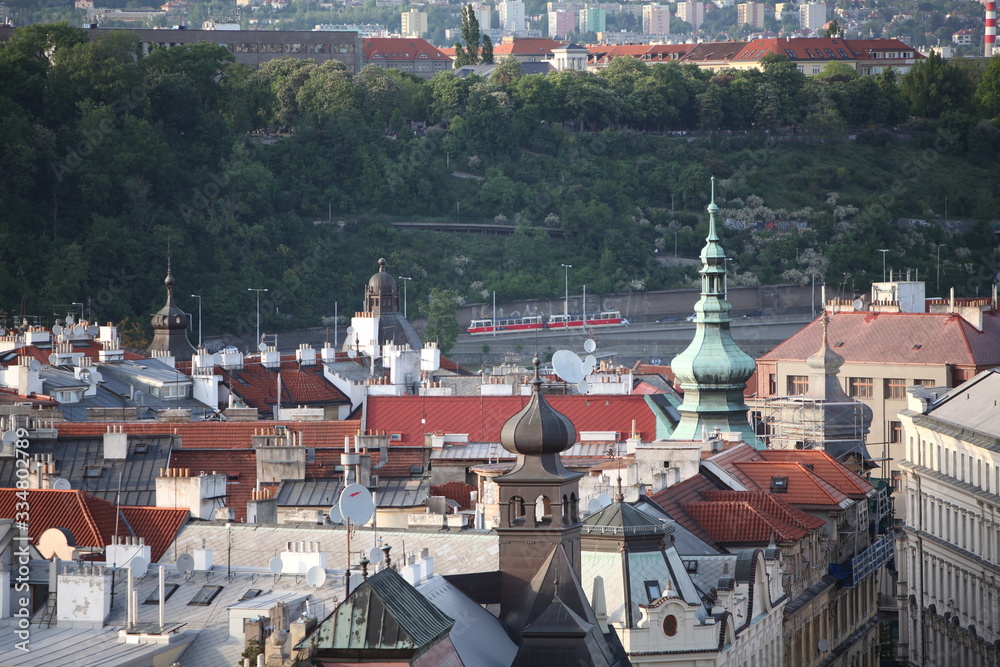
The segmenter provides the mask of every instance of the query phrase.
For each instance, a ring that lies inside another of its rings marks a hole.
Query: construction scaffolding
[[[866,419],[866,406],[858,401],[830,402],[823,399],[802,396],[783,396],[758,400],[753,410],[758,413],[758,434],[770,449],[821,449],[833,452],[846,452],[864,445],[867,432]]]

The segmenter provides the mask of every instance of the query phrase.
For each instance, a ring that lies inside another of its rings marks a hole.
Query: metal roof
[[[172,438],[159,436],[128,437],[128,457],[124,460],[108,460],[104,458],[103,438],[62,439],[58,440],[32,439],[29,455],[44,457],[51,455],[54,459],[56,476],[69,480],[72,489],[84,491],[110,502],[130,506],[156,506],[155,481],[160,469],[167,466],[171,449]],[[0,458],[0,487],[15,487],[17,467],[15,458]],[[137,450],[137,445],[145,445],[145,452],[140,454]],[[96,473],[100,467],[98,476],[88,476],[88,468],[91,475]]]
[[[446,615],[456,621],[450,635],[451,639],[464,664],[480,667],[509,667],[517,654],[517,647],[497,619],[485,609],[474,602],[441,576],[435,576],[418,584],[416,590]]]
[[[989,436],[1000,437],[1000,412],[997,408],[997,399],[1000,394],[1000,371],[989,370],[981,373],[968,382],[950,391],[929,408],[927,416]]]
[[[343,489],[343,484],[340,478],[334,479],[319,479],[296,481],[283,481],[276,496],[278,507],[319,507],[328,508],[339,502],[340,494]]]
[[[368,369],[364,366],[358,363],[351,361],[341,361],[339,362],[326,362],[326,367],[329,371],[354,383],[362,383],[373,377]]]
[[[430,479],[407,480],[403,479],[395,479],[391,480],[380,480],[379,486],[374,490],[376,505],[382,508],[399,508],[423,506],[430,493]]]

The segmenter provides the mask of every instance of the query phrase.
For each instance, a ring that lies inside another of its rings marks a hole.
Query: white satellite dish
[[[75,322],[75,320],[71,313],[66,315],[65,322],[67,327],[72,327]]]
[[[348,357],[352,359],[357,357],[358,352],[354,349],[352,348],[348,350]]]
[[[99,327],[95,325],[90,325],[92,326],[87,327],[86,331],[88,335],[94,336],[98,335],[100,331]]]
[[[267,344],[262,342],[258,344],[257,348],[259,352],[263,352],[267,351]]]
[[[660,365],[662,360],[658,357],[653,357],[655,358],[651,359],[651,363],[654,365]]]
[[[588,375],[594,371],[597,365],[597,358],[593,355],[588,355],[584,360],[582,366],[584,374]]]
[[[315,587],[320,587],[325,583],[327,576],[326,570],[317,565],[310,567],[306,574],[307,583]]]
[[[272,573],[277,574],[281,572],[283,568],[283,562],[281,558],[277,556],[270,559],[268,567]]]
[[[612,501],[611,497],[605,493],[601,493],[594,499],[599,503],[601,508],[605,507],[610,505]]]
[[[188,553],[184,553],[177,558],[176,565],[177,571],[182,574],[186,574],[192,572],[194,568],[194,559],[192,555]]]
[[[329,516],[331,523],[340,525],[344,523],[344,519],[337,505],[332,505],[329,511]]]
[[[853,301],[853,306],[854,310],[859,311],[863,309],[864,307],[864,301],[860,299],[857,299]]]
[[[577,383],[577,387],[578,391],[582,394],[586,394],[589,389],[589,384],[586,380],[582,380]]]
[[[50,366],[57,366],[59,360],[58,355],[57,355],[53,353],[49,355],[48,360]]]
[[[592,339],[587,339],[584,343],[584,349],[587,353],[591,353],[597,348],[596,342]]]
[[[829,646],[829,642],[824,638],[818,641],[817,647],[820,653],[824,653],[829,651],[830,647]]]
[[[348,335],[352,335],[356,333],[356,329],[352,326],[348,326],[346,330]]]
[[[583,363],[579,356],[568,350],[557,350],[552,357],[552,362],[553,368],[559,378],[568,383],[574,384],[583,380],[585,376],[583,372]]]
[[[347,486],[341,493],[339,504],[340,511],[344,519],[356,525],[366,524],[372,517],[375,509],[374,502],[371,492],[363,485],[355,483]]]
[[[29,363],[29,370],[33,371],[37,371],[41,369],[41,363],[36,359],[32,359]]]
[[[52,489],[57,490],[71,490],[71,484],[67,479],[59,477],[52,481]]]
[[[370,551],[369,555],[369,559],[371,563],[378,563],[382,562],[383,558],[383,553],[381,549],[376,547]]]
[[[18,439],[16,431],[12,430],[8,430],[3,433],[2,438],[2,442],[7,445],[14,445]]]
[[[52,328],[52,333],[57,336],[61,334],[63,331],[63,326],[58,324],[54,324]]]
[[[85,332],[85,328],[81,325],[75,325],[73,328],[73,335],[77,337],[82,336]]]
[[[600,502],[597,498],[591,498],[587,504],[587,513],[592,514],[598,511],[603,507]]]
[[[149,563],[146,559],[140,556],[132,559],[129,565],[133,577],[138,579],[144,577],[148,570]]]

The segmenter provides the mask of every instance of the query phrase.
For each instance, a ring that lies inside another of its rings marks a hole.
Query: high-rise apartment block
[[[748,25],[758,28],[764,28],[765,22],[766,5],[762,3],[748,2],[737,5],[738,17],[737,23],[739,26]]]
[[[520,0],[510,0],[497,3],[497,9],[499,17],[500,27],[505,33],[514,33],[523,32],[526,28],[524,1]]]
[[[670,33],[670,6],[655,4],[650,5],[644,5],[642,9],[642,21],[643,33],[649,35],[664,35]]]
[[[802,3],[799,8],[799,12],[800,28],[809,30],[815,32],[821,29],[827,21],[827,6],[823,3],[811,3]]]
[[[578,13],[575,11],[550,11],[548,14],[548,36],[553,39],[564,37],[576,31],[577,27],[577,17]]]
[[[705,2],[683,1],[677,3],[677,17],[682,20],[690,24],[694,30],[699,29],[705,19]]]
[[[587,8],[579,12],[578,21],[578,29],[579,33],[594,32],[594,33],[607,31],[606,25],[607,13],[605,9],[600,7],[588,6]]]
[[[428,17],[425,12],[421,12],[415,9],[411,9],[401,15],[401,34],[406,37],[421,37],[428,32]]]

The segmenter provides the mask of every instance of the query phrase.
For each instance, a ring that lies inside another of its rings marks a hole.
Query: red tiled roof
[[[53,354],[53,349],[42,349],[32,345],[26,345],[3,354],[7,361],[0,362],[3,366],[17,363],[17,356],[26,356],[37,360],[43,365],[49,365],[49,357]],[[100,351],[103,350],[103,344],[96,341],[78,341],[73,343],[72,352],[81,353],[92,360],[98,360]],[[123,349],[123,359],[128,360],[140,360],[148,357]]]
[[[710,544],[716,542],[707,531],[682,508],[682,503],[701,501],[705,491],[714,490],[718,488],[706,477],[700,474],[668,487],[650,496],[651,500],[665,511],[672,518],[700,539]]]
[[[731,501],[746,502],[771,515],[779,521],[807,532],[822,527],[826,522],[821,518],[811,515],[804,511],[793,506],[780,497],[765,492],[755,491],[742,491],[711,489],[702,492],[705,501]]]
[[[787,477],[787,491],[781,494],[786,501],[797,506],[824,507],[835,508],[848,499],[847,495],[824,480],[801,464],[769,461],[743,461],[735,463],[731,469],[751,488],[767,492],[771,492],[772,480],[776,477]]]
[[[913,48],[896,39],[848,40],[840,38],[758,38],[746,43],[732,60],[759,60],[764,53],[772,53],[786,55],[795,60],[812,60],[816,61],[868,59],[871,52],[907,52],[913,54],[911,58],[922,58]]]
[[[654,45],[646,44],[612,45],[591,44],[586,46],[589,52],[589,62],[607,63],[617,57],[624,56],[630,56],[639,60],[652,63],[667,62],[681,59],[695,45],[689,44],[660,44]]]
[[[374,60],[385,61],[416,60],[441,61],[452,61],[448,56],[425,40],[420,38],[364,38],[362,42],[363,50],[363,58],[366,62]]]
[[[683,61],[688,62],[711,61],[729,61],[746,46],[747,42],[714,42],[710,43],[703,43],[697,44],[684,56]]]
[[[274,427],[280,425],[295,433],[302,433],[302,445],[308,447],[342,448],[345,436],[359,435],[360,420],[331,421],[325,420],[312,422],[268,421],[236,422],[194,422],[176,423],[141,421],[135,422],[117,422],[113,424],[129,435],[146,435],[175,436],[180,439],[179,446],[188,449],[231,449],[250,448],[252,436],[262,430],[273,433]],[[110,422],[63,422],[56,424],[60,438],[76,438],[99,437],[107,432]]]
[[[868,495],[874,488],[867,480],[858,475],[824,451],[820,450],[768,450],[758,452],[768,462],[788,462],[811,466],[811,472],[847,495],[859,499]]]
[[[419,466],[426,470],[427,464],[427,450],[423,448],[407,447],[390,447],[387,453],[387,461],[384,466],[378,467],[380,460],[380,452],[371,452],[371,475],[383,478],[407,478],[412,476],[414,467]]]
[[[237,521],[243,521],[246,516],[247,504],[257,483],[256,455],[254,450],[238,450],[234,451],[203,449],[181,449],[171,451],[170,468],[189,468],[193,474],[214,472],[227,474],[227,489],[226,506],[233,509]]]
[[[258,363],[246,363],[241,370],[227,370],[222,367],[216,367],[216,374],[221,375],[226,385],[250,407],[256,408],[262,413],[271,412],[276,403],[279,372],[281,383],[281,404],[285,406],[329,406],[349,403],[349,399],[324,377],[321,365],[301,366],[296,361],[283,361],[278,369],[267,368]]]
[[[528,56],[551,54],[553,49],[561,47],[568,43],[544,38],[505,38],[501,43],[494,45],[494,56],[517,56],[521,55]]]
[[[760,544],[769,542],[772,536],[779,542],[793,542],[801,539],[807,535],[808,531],[784,522],[754,503],[745,501],[697,501],[681,503],[682,507],[712,538],[716,542],[722,544]]]
[[[59,404],[55,400],[47,398],[40,398],[34,394],[29,397],[19,395],[16,390],[4,388],[0,388],[0,405],[11,405],[24,403],[28,403],[34,406],[47,406],[54,407]]]
[[[847,363],[953,365],[973,366],[979,370],[1000,365],[1000,316],[996,312],[983,315],[983,332],[977,329],[962,317],[941,313],[897,313],[837,312],[830,315],[828,334],[830,342]],[[819,318],[762,357],[759,361],[805,360],[819,349],[822,339],[822,325]]]
[[[473,503],[471,498],[471,494],[476,491],[476,487],[471,485],[455,481],[451,481],[444,484],[438,485],[431,485],[429,493],[433,496],[443,496],[457,502],[462,510],[468,510],[473,508]]]
[[[502,425],[528,402],[529,396],[452,396],[448,397],[387,396],[383,397],[368,397],[367,424],[369,431],[401,434],[397,444],[423,446],[424,434],[439,432],[468,435],[471,442],[498,442]],[[642,395],[618,396],[545,396],[548,403],[571,420],[578,431],[615,431],[627,437],[631,430],[631,421],[636,419],[636,427],[643,439],[650,440],[655,437],[655,417]]]
[[[131,536],[126,522],[118,521],[114,504],[82,491],[72,490],[33,489],[28,491],[29,519],[29,537],[34,543],[45,530],[53,527],[66,528],[72,533],[78,547],[103,547],[110,544],[113,535]],[[0,518],[15,518],[16,504],[22,501],[16,496],[17,489],[0,489]]]
[[[189,511],[185,508],[127,507],[122,507],[121,512],[128,522],[136,536],[145,538],[145,543],[151,547],[151,562],[157,562],[174,540],[178,532],[188,519]]]

